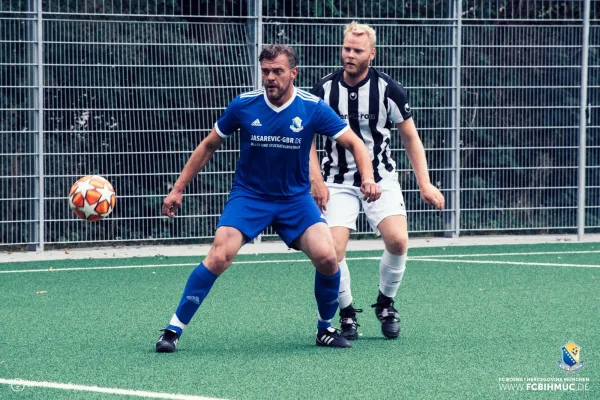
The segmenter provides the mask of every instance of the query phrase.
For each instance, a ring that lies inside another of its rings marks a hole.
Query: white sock
[[[339,307],[340,309],[348,307],[352,304],[352,297],[350,285],[350,275],[348,267],[345,259],[339,262],[340,275],[340,286],[338,299],[339,301]]]
[[[179,319],[176,314],[173,314],[173,315],[169,323],[169,325],[171,325],[180,328],[182,331],[186,326],[186,324],[182,323]]]
[[[400,256],[394,255],[385,250],[384,251],[380,263],[380,281],[379,288],[382,294],[388,297],[394,298],[396,295],[404,274],[406,268],[405,266],[407,255],[406,253]]]

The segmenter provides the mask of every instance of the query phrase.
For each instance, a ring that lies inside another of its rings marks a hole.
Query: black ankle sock
[[[390,304],[394,302],[393,298],[385,296],[380,291],[379,294],[377,298],[377,303],[387,305],[392,305]]]

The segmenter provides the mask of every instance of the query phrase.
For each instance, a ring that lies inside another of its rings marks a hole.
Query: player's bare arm
[[[324,182],[321,173],[315,142],[313,140],[310,153],[309,176],[311,184],[311,194],[317,204],[321,210],[325,211],[327,202],[329,201],[330,195],[329,189]]]
[[[209,135],[199,144],[190,157],[183,169],[173,188],[163,202],[162,211],[163,215],[174,217],[183,200],[183,192],[189,183],[201,170],[208,162],[215,151],[219,148],[223,141],[214,127]]]
[[[426,157],[423,145],[412,118],[396,124],[398,130],[403,144],[412,167],[415,173],[420,190],[422,200],[440,210],[444,208],[445,198],[438,188],[433,185],[430,180]]]
[[[351,152],[354,158],[362,179],[361,190],[364,196],[364,200],[368,202],[376,201],[381,195],[381,188],[375,183],[372,162],[369,153],[365,146],[364,142],[349,128],[344,133],[337,138],[335,141]]]

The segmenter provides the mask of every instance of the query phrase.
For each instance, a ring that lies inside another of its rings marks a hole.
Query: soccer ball
[[[106,217],[111,213],[115,206],[116,200],[115,190],[108,180],[101,176],[95,175],[89,175],[81,178],[72,185],[69,195],[69,205],[77,216],[88,221],[97,221]]]

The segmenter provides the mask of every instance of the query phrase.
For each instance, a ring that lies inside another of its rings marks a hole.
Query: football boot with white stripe
[[[325,330],[317,332],[316,339],[316,345],[319,346],[326,347],[347,348],[352,347],[351,343],[340,334],[336,328],[330,327]]]
[[[377,317],[381,323],[381,329],[384,336],[389,339],[397,339],[400,334],[400,320],[398,311],[393,307],[394,301],[392,298],[385,296],[380,292],[376,303],[371,306],[375,311]]]
[[[364,311],[361,309],[356,309],[351,305],[340,310],[339,314],[340,318],[340,325],[341,335],[348,340],[354,340],[358,339],[358,334],[357,329],[360,325],[357,323],[356,314]]]
[[[164,332],[163,333],[156,343],[156,352],[161,353],[171,353],[175,351],[179,340],[177,333],[167,329],[165,329],[160,331]]]

